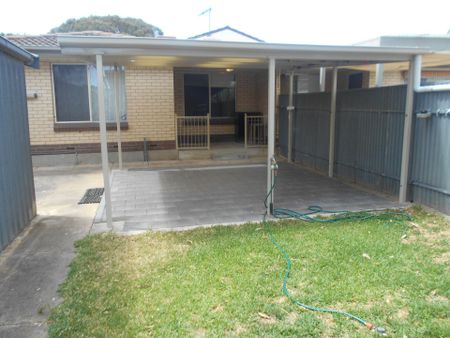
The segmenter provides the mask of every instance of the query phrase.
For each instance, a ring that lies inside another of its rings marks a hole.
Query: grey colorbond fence
[[[0,50],[0,180],[0,251],[31,221],[36,212],[34,186],[30,147],[24,72],[24,63]]]
[[[401,159],[406,86],[395,86],[338,92],[336,119],[335,177],[394,195],[398,194]],[[410,199],[450,214],[450,92],[436,92],[415,94],[414,114],[415,112],[410,182]],[[328,166],[329,123],[330,93],[308,93],[295,95],[295,109],[293,124],[293,160],[301,165],[326,173]],[[280,96],[280,147],[282,155],[287,156],[287,140],[288,114],[286,108],[288,100],[287,96]],[[417,119],[417,114],[423,111],[432,111],[432,116],[426,119]]]

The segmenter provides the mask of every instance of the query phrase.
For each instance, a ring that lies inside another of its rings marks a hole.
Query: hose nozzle
[[[385,328],[381,327],[377,327],[373,324],[369,322],[366,322],[365,325],[369,330],[372,330],[379,334],[380,334],[384,336],[386,335],[386,331]]]

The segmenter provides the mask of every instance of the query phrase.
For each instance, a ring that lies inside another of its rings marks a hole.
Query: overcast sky
[[[11,33],[41,34],[46,33],[52,28],[73,17],[77,18],[90,15],[114,15],[135,17],[157,26],[163,30],[165,35],[183,38],[202,33],[208,30],[208,16],[199,16],[200,12],[211,7],[211,29],[228,25],[269,42],[327,44],[351,44],[384,35],[446,34],[450,27],[450,0],[332,0],[328,1],[312,0],[279,0],[275,1],[263,0],[125,0],[74,0],[68,1],[32,0],[2,0],[0,15],[0,32]]]

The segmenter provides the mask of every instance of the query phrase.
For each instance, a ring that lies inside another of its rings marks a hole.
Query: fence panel
[[[315,169],[322,172],[326,172],[328,167],[329,120],[329,115],[330,101],[331,97],[329,93],[309,93],[295,96],[294,104],[296,108],[294,115],[293,128],[294,139],[293,142],[293,160],[307,167]]]
[[[414,111],[416,115],[414,130],[414,136],[411,177],[412,195],[414,201],[420,203],[430,206],[450,215],[450,91],[443,92],[438,92],[420,93],[415,95],[415,106]],[[417,114],[422,112],[428,112],[432,115],[428,118],[417,118]]]
[[[405,98],[406,90],[405,86],[394,86],[341,92],[338,94],[335,172],[336,176],[386,193],[397,194],[399,187],[399,181],[401,157]]]

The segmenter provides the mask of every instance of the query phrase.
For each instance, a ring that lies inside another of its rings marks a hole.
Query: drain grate
[[[104,188],[93,188],[87,190],[82,198],[78,203],[79,204],[87,204],[100,203],[104,190]]]

